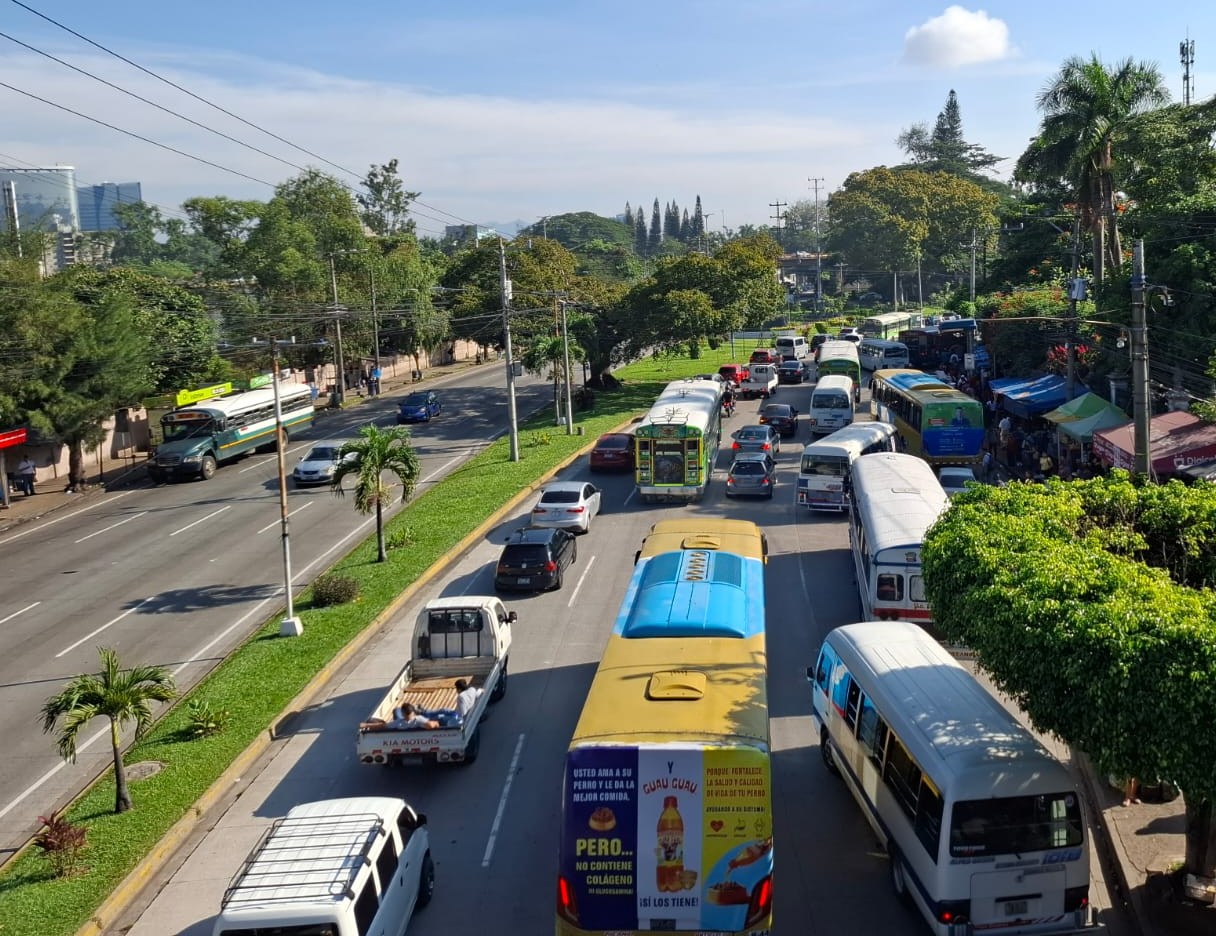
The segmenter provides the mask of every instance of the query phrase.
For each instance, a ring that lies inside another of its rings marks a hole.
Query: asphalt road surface
[[[112,762],[106,725],[95,723],[80,737],[78,762],[69,766],[58,757],[53,738],[41,732],[40,706],[75,675],[98,670],[97,646],[115,647],[122,662],[169,666],[181,688],[194,684],[284,601],[276,456],[252,455],[222,467],[212,480],[145,486],[99,496],[0,537],[0,565],[5,571],[0,613],[0,750],[0,862],[38,831],[37,818],[63,805]],[[507,409],[502,367],[484,367],[425,384],[441,394],[444,410],[432,423],[413,426],[414,445],[421,462],[422,490],[506,431]],[[337,498],[323,486],[288,491],[293,578],[298,590],[374,529],[374,518],[356,513],[351,497]],[[291,441],[287,465],[289,471],[316,439],[352,437],[363,423],[394,424],[398,393],[320,418],[312,429]],[[520,414],[532,413],[552,398],[549,384],[530,374],[516,382]]]
[[[560,591],[507,599],[519,616],[511,654],[511,689],[486,723],[479,759],[470,767],[388,769],[357,764],[354,755],[355,726],[372,708],[405,659],[417,607],[435,595],[488,593],[501,544],[523,515],[505,518],[483,541],[459,558],[352,662],[329,690],[234,788],[227,803],[162,872],[112,932],[141,936],[202,936],[209,933],[225,888],[266,826],[297,803],[331,796],[402,795],[428,816],[438,881],[435,900],[411,922],[410,936],[480,936],[487,933],[536,934],[553,932],[557,841],[563,756],[629,578],[634,553],[649,526],[665,517],[695,513],[753,519],[766,529],[772,551],[766,574],[776,873],[774,934],[920,934],[925,928],[891,893],[886,858],[844,786],[823,768],[811,726],[805,671],[828,629],[856,620],[859,612],[844,518],[808,514],[793,505],[799,445],[786,445],[779,457],[779,488],[773,501],[731,502],[724,497],[722,481],[730,454],[724,449],[706,501],[687,507],[641,506],[629,476],[589,475],[584,458],[562,474],[563,479],[590,478],[604,489],[603,511],[579,543],[578,558]],[[809,389],[785,387],[777,394],[805,412]],[[727,431],[755,420],[756,404],[747,402],[727,424]],[[809,441],[804,420],[797,442]]]

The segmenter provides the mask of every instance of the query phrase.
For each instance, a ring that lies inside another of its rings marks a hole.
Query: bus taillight
[[[771,915],[772,907],[772,876],[767,874],[753,890],[745,923],[745,928],[760,924]]]
[[[578,909],[573,889],[565,877],[559,875],[557,885],[557,912],[571,922],[578,925]]]

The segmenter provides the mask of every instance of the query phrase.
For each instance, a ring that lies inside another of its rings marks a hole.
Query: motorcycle
[[[736,405],[734,399],[724,399],[722,403],[722,413],[724,418],[730,418],[734,413]]]

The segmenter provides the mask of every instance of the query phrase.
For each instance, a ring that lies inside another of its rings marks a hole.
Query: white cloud
[[[948,68],[1002,60],[1011,57],[1014,51],[1009,42],[1009,31],[1005,21],[991,17],[984,10],[970,11],[960,6],[955,5],[947,8],[944,13],[908,30],[905,36],[904,58],[909,64]]]

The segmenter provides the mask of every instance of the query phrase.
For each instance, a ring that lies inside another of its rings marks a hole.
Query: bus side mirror
[[[806,677],[809,682],[814,683],[815,677],[815,666],[808,666],[806,669]]]

